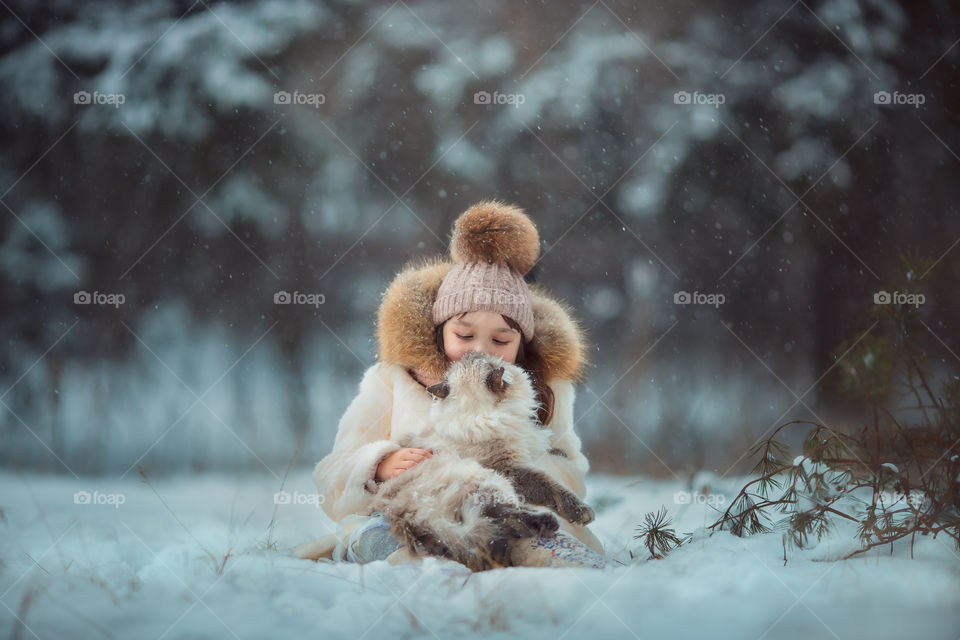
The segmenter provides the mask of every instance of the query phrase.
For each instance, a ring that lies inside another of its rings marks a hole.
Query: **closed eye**
[[[473,339],[473,336],[466,336],[458,334],[455,334],[459,339],[464,340],[469,340]],[[493,342],[498,345],[505,345],[509,344],[509,341],[503,341],[495,339],[494,338]]]

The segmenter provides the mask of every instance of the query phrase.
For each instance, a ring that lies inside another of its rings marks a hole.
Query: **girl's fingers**
[[[394,467],[395,471],[391,477],[398,475],[403,471],[407,470],[433,456],[432,451],[424,449],[419,449],[409,448],[402,450]]]
[[[399,471],[407,470],[415,466],[420,463],[426,459],[426,457],[421,457],[414,459],[408,459],[397,464],[396,468]]]

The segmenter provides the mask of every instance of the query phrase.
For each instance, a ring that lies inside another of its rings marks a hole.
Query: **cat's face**
[[[522,368],[507,362],[499,357],[481,352],[471,352],[463,355],[461,359],[451,365],[443,381],[428,388],[428,391],[442,402],[477,407],[498,405],[504,400],[512,398],[528,398],[533,391],[527,374]]]

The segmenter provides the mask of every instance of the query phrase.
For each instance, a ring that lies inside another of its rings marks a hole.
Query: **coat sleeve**
[[[401,448],[398,444],[389,440],[392,411],[392,384],[389,378],[389,370],[379,363],[367,370],[361,382],[358,394],[348,407],[341,419],[332,451],[315,465],[313,477],[322,501],[322,508],[335,522],[349,514],[363,514],[368,507],[377,488],[374,476],[378,465],[386,456]]]
[[[552,430],[551,439],[552,453],[544,459],[542,470],[569,489],[580,498],[584,499],[586,494],[585,477],[589,467],[588,461],[581,451],[581,442],[573,427],[574,388],[572,383],[564,380],[556,380],[549,383],[554,392],[555,400],[553,418],[547,426]]]

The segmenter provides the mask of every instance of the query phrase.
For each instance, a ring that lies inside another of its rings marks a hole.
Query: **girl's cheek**
[[[447,358],[451,361],[455,362],[459,360],[465,351],[461,345],[450,345],[445,348],[445,354]]]

